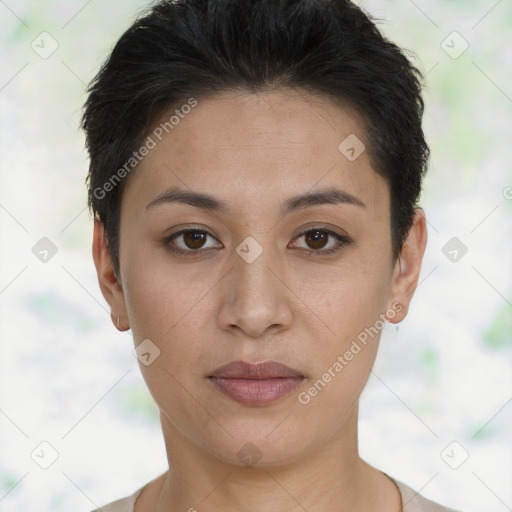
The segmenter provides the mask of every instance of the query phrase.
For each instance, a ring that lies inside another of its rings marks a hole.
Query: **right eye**
[[[213,238],[215,237],[206,231],[198,229],[184,229],[166,238],[164,242],[165,246],[172,252],[180,254],[197,255],[193,253],[204,252],[200,250],[205,248],[205,243],[208,237]],[[207,250],[215,246],[207,247]]]

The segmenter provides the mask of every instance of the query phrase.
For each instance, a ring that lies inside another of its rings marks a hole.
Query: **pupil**
[[[191,248],[200,248],[202,244],[204,241],[205,234],[204,233],[196,232],[189,232],[185,234],[185,239],[189,238],[191,241],[190,245],[187,240],[186,240],[186,244]]]
[[[326,233],[325,233],[321,231],[313,231],[309,233],[309,237],[313,238],[313,242],[312,245],[316,248],[321,248],[325,245]]]

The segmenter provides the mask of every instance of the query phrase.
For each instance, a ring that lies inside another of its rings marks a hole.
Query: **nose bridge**
[[[270,326],[285,327],[290,321],[291,317],[290,304],[283,283],[274,275],[279,273],[279,262],[273,248],[264,245],[251,237],[247,237],[236,249],[236,254],[233,254],[233,266],[226,284],[227,288],[223,297],[219,319],[225,329],[237,326],[251,336],[259,336]]]
[[[275,290],[275,277],[269,269],[276,265],[276,260],[270,247],[264,247],[260,245],[261,249],[255,246],[255,242],[248,241],[241,244],[237,249],[237,257],[234,258],[235,263],[234,274],[236,274],[236,281],[240,289],[236,289],[239,296],[256,297],[258,295],[268,295],[267,299],[274,299],[277,290]]]

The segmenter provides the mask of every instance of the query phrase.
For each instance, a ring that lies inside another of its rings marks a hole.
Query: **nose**
[[[221,290],[221,302],[218,317],[219,326],[225,330],[242,332],[247,337],[258,338],[266,335],[272,330],[275,334],[289,328],[293,318],[292,302],[293,294],[289,287],[281,266],[268,248],[264,250],[253,262],[249,263],[236,253],[233,258],[233,267],[222,281]]]

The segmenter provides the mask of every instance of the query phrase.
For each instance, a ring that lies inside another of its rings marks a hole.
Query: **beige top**
[[[461,512],[454,509],[445,507],[423,497],[411,488],[403,483],[392,478],[386,475],[395,483],[399,490],[401,495],[403,507],[401,512]],[[145,487],[145,485],[130,496],[113,502],[98,509],[92,512],[134,512],[134,507],[136,500]]]

